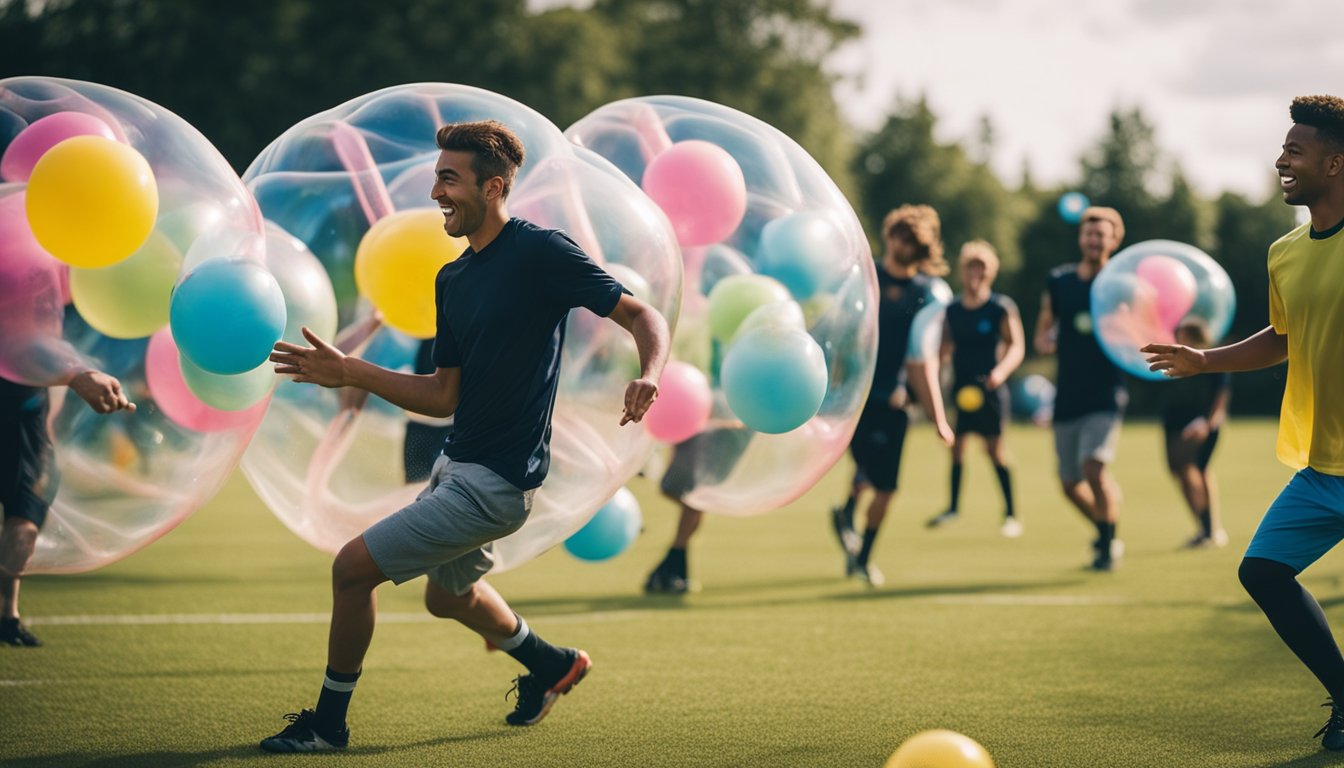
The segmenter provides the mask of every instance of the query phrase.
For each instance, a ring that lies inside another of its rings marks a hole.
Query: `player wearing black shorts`
[[[934,299],[935,276],[948,271],[943,256],[940,220],[935,210],[925,205],[905,205],[888,213],[882,230],[886,251],[877,271],[879,294],[879,336],[873,383],[849,447],[857,468],[848,498],[843,505],[832,510],[833,527],[846,554],[846,576],[863,578],[870,586],[880,586],[885,578],[870,561],[875,540],[896,489],[904,440],[909,420],[906,408],[911,399],[911,388],[945,442],[951,444],[953,434],[942,415],[941,398],[931,397],[930,370],[921,364],[912,364],[907,377],[907,354],[911,327],[915,314]],[[869,487],[873,491],[861,539],[852,524],[860,494]]]
[[[1231,373],[1222,373],[1171,380],[1162,389],[1163,399],[1161,415],[1168,468],[1177,483],[1198,527],[1196,533],[1184,546],[1192,549],[1225,547],[1228,539],[1218,514],[1215,478],[1209,463],[1218,439],[1221,425],[1226,418],[1231,392]],[[1210,329],[1198,319],[1186,319],[1175,330],[1175,342],[1197,349],[1207,349],[1212,343]]]
[[[1023,360],[1025,352],[1024,333],[1017,305],[1009,297],[991,291],[999,263],[996,251],[987,241],[977,240],[964,244],[959,257],[959,270],[964,291],[946,310],[939,360],[951,355],[954,377],[953,393],[957,409],[950,482],[950,502],[946,510],[928,521],[928,527],[936,527],[957,519],[966,437],[976,433],[983,438],[1003,495],[1005,507],[1001,534],[1010,538],[1020,536],[1023,529],[1015,514],[1010,473],[1006,460],[1003,435],[1008,406],[1007,379]]]
[[[3,611],[0,615],[0,643],[16,646],[34,647],[42,644],[21,622],[18,603],[20,583],[34,552],[37,537],[56,493],[59,481],[48,423],[50,396],[46,388],[27,386],[0,378],[0,505],[3,509],[3,528],[0,532],[0,595]],[[71,374],[64,383],[98,413],[136,409],[123,393],[118,379],[99,371],[87,370]]]

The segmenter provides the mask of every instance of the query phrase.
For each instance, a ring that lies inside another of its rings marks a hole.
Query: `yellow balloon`
[[[147,337],[169,322],[171,294],[183,262],[183,256],[167,236],[155,230],[139,250],[128,258],[109,266],[98,269],[71,268],[70,273],[70,290],[75,307],[90,326],[109,337],[127,339]]]
[[[362,238],[355,255],[355,280],[359,293],[368,298],[383,315],[386,324],[416,338],[432,338],[436,330],[434,298],[435,279],[440,268],[460,256],[467,246],[466,239],[449,237],[443,229],[443,215],[436,209],[416,209],[394,213],[376,222]]]
[[[994,768],[994,762],[983,746],[967,736],[948,730],[937,729],[921,732],[907,739],[886,762],[885,768]]]
[[[968,385],[959,389],[956,395],[956,402],[960,410],[967,412],[973,412],[978,410],[984,405],[984,393],[979,387],[972,385]]]
[[[95,268],[107,266],[127,258],[144,244],[155,224],[159,201],[156,181],[148,161],[132,147],[98,136],[78,136],[60,142],[40,157],[30,176],[26,196],[26,211],[31,230],[42,247],[59,260],[76,267]]]

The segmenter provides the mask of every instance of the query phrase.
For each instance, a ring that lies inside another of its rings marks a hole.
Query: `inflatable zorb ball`
[[[214,317],[209,332],[226,335],[241,324],[261,328],[285,310],[260,263],[262,220],[251,197],[219,152],[192,126],[162,107],[131,94],[98,84],[42,77],[0,79],[0,377],[43,388],[65,380],[73,372],[95,367],[117,377],[138,410],[100,416],[65,388],[51,388],[57,484],[48,486],[52,508],[39,538],[32,566],[33,572],[80,572],[116,561],[164,535],[217,491],[234,467],[265,410],[273,373],[262,380],[201,369],[182,356],[170,325],[174,288],[190,282],[204,294],[227,295],[233,314]],[[231,293],[231,287],[192,275],[191,265],[208,261],[262,271],[251,293]],[[181,301],[177,308],[190,314],[196,305]]]
[[[673,347],[678,362],[698,369],[702,377],[683,372],[663,390],[651,410],[649,428],[661,441],[677,444],[664,483],[692,507],[724,514],[759,514],[787,504],[812,486],[845,451],[870,387],[876,351],[876,275],[868,241],[850,204],[817,162],[785,134],[751,116],[724,106],[693,98],[664,96],[630,99],[603,106],[567,129],[568,139],[609,159],[659,205],[676,232],[686,270],[682,312]]]
[[[1152,240],[1133,244],[1111,257],[1094,280],[1091,289],[1091,322],[1102,351],[1119,367],[1131,375],[1150,380],[1167,380],[1163,373],[1150,371],[1141,347],[1149,343],[1180,343],[1204,347],[1215,346],[1229,330],[1235,314],[1235,292],[1227,272],[1213,259],[1195,246],[1168,240]]]
[[[357,354],[388,368],[410,370],[434,332],[434,275],[467,246],[444,235],[442,214],[430,196],[437,158],[436,130],[446,123],[491,119],[503,122],[523,140],[527,154],[507,200],[510,215],[566,232],[599,264],[675,326],[681,294],[681,265],[674,235],[655,205],[605,159],[570,143],[544,116],[504,96],[467,86],[426,83],[394,87],[370,93],[300,122],[275,140],[255,159],[244,176],[275,237],[285,240],[294,259],[317,262],[332,288],[341,336],[363,326],[370,305],[380,308],[386,323]],[[332,553],[374,523],[413,500],[425,480],[407,469],[442,448],[442,434],[406,451],[409,420],[419,418],[374,397],[358,404],[340,391],[284,381],[278,385],[272,408],[243,461],[243,470],[260,497],[286,525],[311,545]],[[656,445],[640,425],[620,427],[625,387],[641,371],[633,339],[613,322],[580,309],[569,314],[554,420],[550,471],[525,527],[494,544],[495,570],[509,569],[560,543],[580,527],[641,467]],[[434,425],[416,424],[410,430],[433,435]]]

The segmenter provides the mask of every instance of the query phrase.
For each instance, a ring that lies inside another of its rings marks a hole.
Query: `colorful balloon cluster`
[[[1111,258],[1093,282],[1091,290],[1091,312],[1092,324],[1102,349],[1111,360],[1129,374],[1149,380],[1164,380],[1163,374],[1149,371],[1140,348],[1150,342],[1173,343],[1179,325],[1197,324],[1210,343],[1215,343],[1225,335],[1231,325],[1235,309],[1235,292],[1230,279],[1221,266],[1204,252],[1188,244],[1164,240],[1149,240],[1127,247]]]
[[[681,288],[681,265],[675,235],[658,208],[613,166],[590,151],[573,145],[545,118],[524,105],[488,91],[452,84],[415,84],[376,91],[302,121],[281,135],[256,158],[244,176],[273,233],[306,263],[317,263],[333,289],[337,337],[363,325],[371,307],[378,307],[386,323],[359,354],[383,366],[411,370],[421,341],[434,333],[433,275],[466,246],[443,235],[442,215],[429,197],[437,158],[435,131],[445,123],[489,118],[502,121],[520,135],[528,155],[509,196],[509,213],[543,226],[564,229],[586,252],[676,326]],[[287,526],[315,547],[332,551],[414,497],[422,482],[407,482],[402,453],[409,415],[375,398],[356,409],[337,392],[285,381],[279,384],[270,412],[242,464],[257,493]],[[570,314],[554,425],[550,473],[525,527],[495,544],[496,570],[508,569],[559,543],[585,523],[646,460],[655,445],[643,428],[619,426],[625,386],[640,373],[637,354],[630,336],[610,321],[580,310]],[[315,329],[329,341],[336,328]]]
[[[663,443],[678,443],[696,435],[695,487],[684,501],[701,509],[728,514],[756,514],[780,507],[805,491],[840,457],[850,437],[870,381],[876,348],[876,278],[867,240],[850,205],[820,165],[789,137],[751,116],[724,106],[691,98],[664,96],[623,100],[600,108],[568,128],[566,137],[612,161],[658,205],[676,233],[685,267],[686,284],[674,355],[647,421],[649,432]]]
[[[219,153],[196,129],[160,106],[110,87],[53,78],[19,77],[0,81],[0,377],[39,388],[59,384],[75,371],[96,367],[119,378],[138,411],[98,417],[76,397],[53,389],[53,431],[61,483],[34,557],[34,571],[85,571],[119,559],[163,535],[216,491],[233,467],[263,414],[272,379],[234,375],[261,365],[279,330],[243,355],[245,331],[284,325],[284,304],[274,280],[260,266],[261,220],[253,200]],[[227,365],[216,365],[211,355],[222,349],[238,356]],[[244,286],[228,281],[237,271],[249,276]]]

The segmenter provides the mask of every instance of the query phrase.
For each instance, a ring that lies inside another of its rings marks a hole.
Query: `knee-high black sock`
[[[857,497],[852,492],[843,505],[842,512],[844,519],[852,524],[857,503]]]
[[[688,566],[687,561],[687,549],[674,547],[670,548],[660,567],[669,571],[683,579],[687,577]]]
[[[360,673],[347,674],[335,672],[328,666],[316,707],[316,714],[319,727],[331,733],[345,728],[346,716],[350,700]]]
[[[857,558],[860,565],[865,566],[867,565],[878,531],[872,528],[866,528],[863,534],[862,545]]]
[[[1011,517],[1015,514],[1013,501],[1011,472],[1007,466],[995,463],[994,467],[1001,489],[1005,503],[1005,517]]]
[[[962,480],[963,464],[960,462],[955,462],[951,465],[950,478],[950,496],[949,511],[954,512],[958,510],[960,489]]]
[[[1103,521],[1095,523],[1098,530],[1098,536],[1097,549],[1099,553],[1105,554],[1110,552],[1110,545],[1115,536],[1115,524]]]
[[[1344,659],[1318,602],[1296,581],[1297,572],[1288,565],[1264,558],[1243,558],[1238,575],[1246,590],[1263,611],[1282,640],[1319,680],[1336,702],[1344,703]]]

